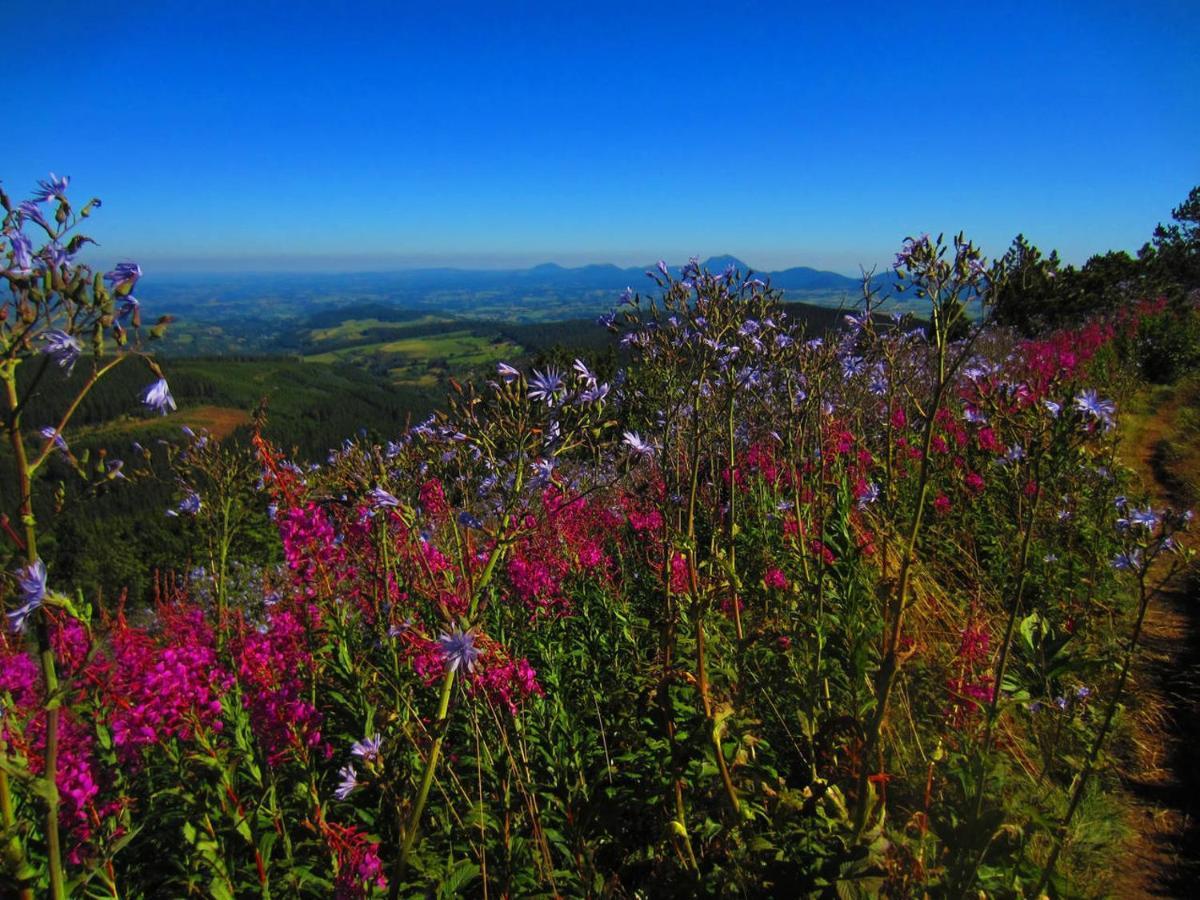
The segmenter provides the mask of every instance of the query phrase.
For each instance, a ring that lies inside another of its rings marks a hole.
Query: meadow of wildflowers
[[[0,884],[13,895],[114,897],[467,896],[1013,896],[1090,891],[1094,864],[1113,848],[1090,837],[1088,822],[1107,815],[1129,675],[1154,580],[1184,553],[1188,517],[1133,497],[1114,452],[1119,397],[1131,387],[1123,350],[1147,317],[1195,314],[1150,304],[1030,340],[967,317],[1007,276],[964,239],[909,238],[894,264],[919,315],[882,316],[869,290],[838,333],[804,334],[769,286],[742,271],[654,270],[648,292],[627,291],[602,324],[618,334],[628,365],[600,372],[589,359],[509,366],[455,389],[442,412],[381,444],[350,438],[319,466],[296,461],[260,435],[244,449],[187,432],[172,451],[179,501],[167,512],[190,527],[201,569],[163,576],[152,610],[89,602],[42,563],[32,500],[49,456],[68,458],[72,405],[55,424],[23,422],[17,368],[33,367],[36,383],[87,367],[84,393],[118,363],[149,367],[144,407],[162,415],[175,408],[167,377],[143,345],[135,263],[97,274],[73,259],[87,241],[74,230],[99,202],[75,210],[54,175],[22,204],[0,194],[8,249],[0,332],[13,483],[4,485],[10,570],[0,651]],[[239,570],[229,553],[254,506],[269,510],[285,562]],[[77,468],[83,479],[125,477],[112,461]]]

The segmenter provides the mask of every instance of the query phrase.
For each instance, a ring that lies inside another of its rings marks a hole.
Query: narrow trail
[[[1200,887],[1200,572],[1195,568],[1180,572],[1157,592],[1148,610],[1135,678],[1126,704],[1133,714],[1133,760],[1123,784],[1132,837],[1114,864],[1111,897],[1197,897]],[[1179,478],[1162,459],[1162,440],[1174,436],[1180,406],[1170,394],[1125,448],[1126,463],[1135,469],[1159,503],[1183,506],[1189,500]]]
[[[1138,671],[1142,700],[1135,724],[1135,764],[1124,780],[1130,813],[1128,825],[1136,832],[1114,874],[1113,897],[1195,897],[1200,883],[1200,693],[1200,628],[1196,618],[1197,581],[1194,575],[1159,591],[1148,614]]]

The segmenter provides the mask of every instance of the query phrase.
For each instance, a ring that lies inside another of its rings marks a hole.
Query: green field
[[[381,342],[356,344],[335,350],[305,355],[304,360],[311,363],[346,363],[360,366],[378,374],[385,373],[393,382],[423,386],[432,386],[442,382],[446,377],[520,356],[524,352],[521,346],[499,336],[488,337],[466,329],[438,335],[405,337]],[[339,328],[328,330],[339,332],[338,337],[345,339],[345,333],[361,325],[360,334],[366,330],[365,323],[351,322]]]

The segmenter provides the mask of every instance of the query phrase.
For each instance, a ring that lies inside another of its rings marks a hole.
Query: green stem
[[[940,409],[945,389],[945,346],[941,335],[937,333],[938,377],[931,405],[926,416],[917,500],[902,554],[897,588],[894,597],[894,615],[884,654],[877,677],[877,699],[876,708],[867,728],[858,779],[855,815],[855,830],[861,832],[867,818],[869,773],[873,758],[878,750],[891,692],[899,667],[899,649],[911,570],[929,488],[930,472],[930,455],[937,414]]]
[[[729,396],[727,426],[728,452],[728,464],[730,473],[728,523],[728,545],[731,600],[733,607],[736,636],[740,647],[744,640],[743,624],[741,619],[738,592],[738,581],[736,571],[736,484],[735,405],[734,394],[731,390]]]
[[[394,887],[397,890],[405,872],[410,854],[415,843],[422,815],[434,777],[446,731],[449,703],[456,672],[455,668],[448,668],[443,680],[436,720],[437,733],[430,751],[415,804],[404,834]]]
[[[59,717],[58,683],[54,657],[49,634],[49,613],[43,604],[37,619],[36,634],[45,690],[44,708],[47,720],[44,776],[45,782],[45,825],[51,896],[54,900],[65,898],[58,820],[59,796],[57,786],[57,768]],[[15,459],[20,491],[20,509],[26,545],[26,561],[30,566],[38,561],[36,525],[32,503],[32,474],[20,429],[20,414],[16,383],[15,362],[10,362],[3,371],[9,412],[7,428]],[[21,895],[32,898],[32,889],[24,888]]]
[[[61,435],[80,404],[97,382],[107,373],[126,359],[129,354],[122,354],[94,372],[80,390],[61,418],[55,430],[57,435]],[[38,455],[28,467],[28,477],[33,476],[53,450],[55,446],[54,438],[49,438]],[[19,417],[19,410],[15,404],[15,373],[9,392],[10,410],[16,410],[16,417]]]
[[[1101,727],[1094,740],[1083,768],[1075,780],[1068,808],[1056,832],[1053,848],[1032,896],[1041,897],[1052,875],[1062,849],[1068,827],[1082,799],[1083,794],[1110,729],[1126,684],[1139,641],[1144,619],[1150,603],[1151,595],[1146,586],[1146,570],[1144,566],[1139,575],[1139,612],[1127,648],[1116,688],[1109,702]]]
[[[998,718],[1003,679],[1005,674],[1017,621],[1019,617],[1028,576],[1028,557],[1034,531],[1037,511],[1041,495],[1041,482],[1039,468],[1035,463],[1034,472],[1035,493],[1032,500],[1019,554],[1019,577],[1013,603],[1009,613],[997,663],[992,692],[989,702],[981,746],[979,781],[977,785],[973,819],[978,822],[982,814],[985,795],[987,774],[986,757],[990,750],[994,728]],[[987,850],[986,846],[973,858],[962,884],[964,895],[973,882]]]

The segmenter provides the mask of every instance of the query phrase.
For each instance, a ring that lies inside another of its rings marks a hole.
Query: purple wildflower
[[[356,772],[353,766],[349,764],[338,770],[342,780],[337,789],[335,790],[334,795],[338,800],[345,800],[353,790],[355,790],[359,785]]]
[[[165,416],[170,411],[174,411],[177,407],[166,380],[161,377],[144,391],[143,398],[143,403],[151,409]]]
[[[519,370],[506,363],[501,362],[497,364],[497,371],[499,375],[506,384],[510,383],[519,378],[521,374]]]
[[[442,654],[451,671],[457,671],[461,666],[467,671],[473,671],[474,666],[480,655],[480,651],[475,645],[473,632],[466,632],[457,631],[440,635],[438,640]]]
[[[530,389],[529,394],[530,399],[543,401],[552,406],[556,396],[564,390],[565,384],[562,375],[553,368],[548,368],[544,374],[536,370],[529,382]]]
[[[82,353],[82,346],[78,339],[64,331],[57,329],[50,329],[42,334],[39,339],[45,343],[45,352],[69,375]]]
[[[1074,407],[1080,412],[1102,424],[1105,430],[1111,429],[1115,424],[1114,416],[1115,412],[1115,405],[1113,401],[1100,399],[1095,390],[1087,389],[1074,399]]]
[[[65,453],[69,451],[67,443],[58,430],[52,426],[46,426],[39,431],[40,435],[48,441],[51,441],[60,450]]]
[[[860,510],[873,503],[877,500],[880,492],[878,485],[871,481],[867,486],[866,490],[862,496],[858,500],[857,506]]]
[[[483,530],[484,523],[478,518],[464,510],[460,512],[457,518],[458,523],[464,527],[479,530]]]
[[[116,290],[127,285],[131,288],[143,274],[139,265],[133,262],[121,262],[116,265],[114,269],[104,275],[104,280],[110,282]]]
[[[69,184],[69,176],[57,177],[54,172],[50,172],[48,180],[39,180],[38,189],[33,196],[33,202],[39,203],[44,202],[53,197],[65,202],[65,192]]]
[[[602,401],[608,394],[610,390],[608,383],[595,384],[580,393],[580,400],[584,403],[596,403]]]
[[[30,239],[19,231],[10,236],[14,269],[18,274],[29,274],[32,270],[32,245]]]
[[[1113,559],[1112,564],[1113,568],[1123,571],[1130,571],[1138,569],[1141,563],[1141,554],[1139,550],[1134,549],[1129,551],[1120,553]]]
[[[1128,515],[1128,525],[1133,526],[1141,527],[1149,531],[1153,531],[1157,526],[1159,522],[1159,517],[1150,506],[1143,509],[1134,509]]]
[[[861,356],[850,355],[841,358],[841,364],[843,377],[848,379],[857,375],[863,370],[864,362]]]
[[[380,756],[382,739],[378,733],[371,737],[353,743],[351,750],[352,755],[358,756],[366,762],[370,762],[378,760]]]
[[[47,573],[44,563],[39,559],[20,570],[15,574],[23,604],[7,614],[11,630],[18,633],[23,629],[27,618],[42,605],[46,592]]]
[[[573,369],[579,377],[590,385],[594,385],[597,381],[596,376],[592,373],[584,362],[578,358],[574,360]]]
[[[649,459],[654,456],[655,450],[653,445],[643,440],[637,432],[626,431],[623,435],[623,443],[630,448],[630,452],[635,458],[644,459]]]
[[[367,493],[375,509],[388,508],[396,508],[401,505],[400,501],[394,495],[379,487],[375,487]]]
[[[29,218],[37,224],[48,230],[51,228],[36,203],[31,200],[21,201],[19,206],[19,210],[22,216]]]

